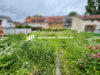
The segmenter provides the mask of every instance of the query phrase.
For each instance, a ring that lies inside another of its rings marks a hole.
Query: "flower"
[[[78,62],[75,63],[78,64]]]
[[[98,45],[99,47],[100,45],[100,44]]]
[[[87,55],[88,55],[88,52],[84,53]]]
[[[77,59],[80,61],[81,61],[81,58]]]
[[[92,48],[95,50],[98,48],[96,47]]]
[[[97,57],[100,57],[100,53],[99,54],[98,52]]]
[[[95,58],[96,56],[97,55],[93,54],[92,57]]]
[[[88,49],[91,49],[93,47],[89,46]]]
[[[79,65],[82,66],[82,64]]]

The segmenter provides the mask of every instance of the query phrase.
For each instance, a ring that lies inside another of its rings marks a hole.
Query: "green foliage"
[[[79,14],[77,12],[73,11],[68,14],[70,16],[77,16]]]
[[[91,75],[89,74],[94,75],[99,75],[100,73],[100,67],[99,69],[100,61],[100,53],[99,48],[100,50],[100,45],[95,47],[94,47],[90,45],[88,48],[90,49],[86,49],[88,50],[86,52],[82,58],[78,58],[78,60],[76,64],[76,69],[77,67],[80,71],[81,69],[81,73],[87,74]]]
[[[88,0],[88,5],[86,7],[86,14],[90,14],[91,15],[96,14],[100,14],[100,0]]]
[[[26,26],[21,25],[17,25],[16,28],[33,28],[29,25],[24,25]]]
[[[37,39],[27,42],[25,42],[22,46],[22,50],[25,50],[20,53],[23,53],[22,56],[23,59],[26,59],[26,61],[33,61],[34,66],[35,65],[39,65],[36,67],[40,70],[36,72],[36,74],[41,73],[43,75],[52,75],[53,70],[52,69],[54,68],[55,62],[55,52],[56,48],[55,44],[56,46],[55,41],[49,40],[38,40]]]
[[[33,17],[42,17],[42,16],[38,14],[34,14],[36,15],[33,15]]]
[[[59,31],[64,31],[69,30],[71,29],[64,28],[58,29],[60,28],[56,29],[58,28],[47,28],[49,29],[44,29],[40,31],[56,31],[54,32]]]

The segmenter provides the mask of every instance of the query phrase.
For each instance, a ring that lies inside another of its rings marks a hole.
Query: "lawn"
[[[25,75],[29,74],[40,75],[55,75],[56,67],[55,58],[56,60],[56,51],[58,51],[59,59],[60,59],[61,69],[62,75],[99,75],[100,73],[98,66],[100,61],[99,60],[99,48],[98,43],[99,45],[99,39],[95,40],[86,40],[89,39],[94,38],[94,35],[91,33],[86,33],[84,32],[79,34],[75,31],[72,31],[68,29],[62,29],[58,30],[49,30],[39,31],[32,33],[31,33],[28,35],[34,34],[35,36],[35,38],[33,39],[29,41],[26,41],[26,36],[22,34],[14,35],[9,35],[7,36],[8,38],[4,40],[0,40],[0,74],[3,75]],[[63,39],[65,38],[59,39],[60,38],[50,39],[36,38],[37,37],[71,37],[70,36],[75,37],[72,39]],[[84,60],[86,60],[89,62],[84,62]],[[98,57],[95,57],[97,53]],[[89,45],[92,44],[94,45]],[[85,55],[87,54],[88,56]],[[89,50],[88,48],[89,46]],[[95,48],[95,52],[94,50]]]

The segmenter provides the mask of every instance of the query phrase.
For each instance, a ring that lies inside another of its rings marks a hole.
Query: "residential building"
[[[33,27],[42,27],[47,28],[48,26],[48,22],[47,17],[27,17],[24,22],[25,24],[23,25],[29,25]]]
[[[70,16],[64,16],[64,27],[71,28],[72,26],[72,17]]]
[[[86,31],[87,32],[92,32],[96,29],[100,29],[100,15],[92,15],[88,16],[79,16],[73,17],[72,24],[72,30],[77,30],[78,32],[82,32]]]
[[[49,28],[61,28],[65,26],[63,26],[64,20],[65,19],[61,16],[54,16],[52,17],[48,17],[48,20]]]
[[[10,17],[6,16],[0,16],[0,27],[14,27],[14,26],[13,22]]]
[[[14,27],[13,22],[10,17],[4,16],[0,16],[0,37],[4,36],[3,35],[3,28],[13,27],[13,25]]]
[[[13,23],[15,27],[20,25],[23,26],[25,24],[21,22],[15,22],[17,21],[13,22]]]
[[[50,28],[54,27],[52,28],[57,27],[58,28],[63,27],[63,23],[64,21],[63,17],[57,16],[53,16],[55,17],[27,17],[24,22],[26,26],[27,25],[31,25],[33,27],[38,27],[49,28],[50,26]]]

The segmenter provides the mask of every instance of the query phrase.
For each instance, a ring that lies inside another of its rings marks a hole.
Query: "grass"
[[[38,39],[36,38],[32,40],[30,41],[24,41],[26,40],[26,36],[22,34],[14,35],[8,35],[8,39],[6,40],[0,41],[0,54],[1,54],[4,49],[6,53],[2,55],[0,55],[0,73],[2,75],[26,75],[30,73],[33,73],[35,75],[55,75],[55,67],[56,50],[58,51],[61,64],[61,70],[63,74],[64,75],[86,75],[86,73],[81,71],[80,69],[75,66],[78,59],[79,58],[83,58],[84,54],[87,50],[87,46],[88,47],[90,43],[96,44],[100,41],[98,40],[97,39],[94,43],[94,40],[90,41],[87,41],[87,39],[92,38],[94,37],[93,33],[88,33],[84,32],[79,34],[75,31],[72,31],[68,29],[64,30],[49,30],[51,31],[47,30],[34,32],[35,36],[36,37],[69,37],[71,36],[75,38],[71,39]],[[33,34],[34,33],[30,33],[29,35]],[[5,50],[8,49],[7,51]],[[5,45],[2,45],[3,44]]]
[[[8,35],[8,39],[4,40],[0,40],[1,44],[0,42],[0,47],[3,47],[1,48],[0,49],[0,74],[3,75],[26,75],[31,73],[37,75],[55,75],[55,60],[56,54],[55,56],[56,46],[56,40],[54,40],[36,39],[29,41],[25,41],[26,39],[24,35],[23,34],[19,34],[17,35]],[[4,50],[5,52],[2,55],[2,53]],[[1,45],[4,44],[3,46]]]

